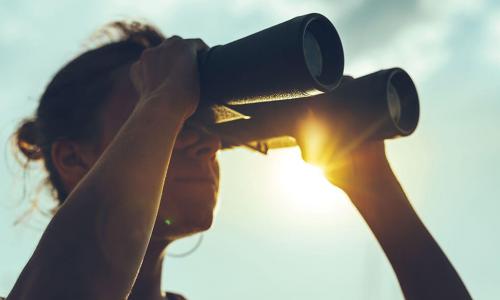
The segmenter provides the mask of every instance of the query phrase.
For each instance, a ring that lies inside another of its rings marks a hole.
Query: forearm
[[[180,119],[166,114],[166,102],[152,101],[140,103],[95,165],[68,197],[63,205],[48,226],[33,256],[18,281],[21,285],[32,284],[29,288],[36,293],[42,282],[47,282],[49,276],[52,287],[45,286],[44,291],[64,288],[68,291],[82,289],[78,295],[89,293],[99,294],[99,287],[107,289],[108,295],[114,297],[119,296],[132,286],[146,250],[157,213],[166,174],[175,139],[182,123]],[[69,285],[73,283],[80,286],[57,287],[61,281]],[[16,284],[13,291],[25,288]]]
[[[376,179],[381,182],[375,183],[377,187],[369,190],[353,189],[347,191],[351,199],[371,229],[387,256],[397,276],[406,299],[471,299],[459,276],[452,265],[412,208],[403,190],[392,173],[389,174],[382,174]]]
[[[167,114],[169,108],[163,99],[155,99],[144,104],[140,103],[93,168],[75,189],[73,197],[79,201],[68,202],[66,209],[72,214],[82,215],[82,210],[86,210],[84,215],[95,218],[94,229],[96,239],[96,246],[101,247],[101,251],[112,271],[116,270],[129,276],[134,276],[140,265],[148,244],[160,203],[161,196],[174,143],[182,124],[181,120],[173,114]],[[90,199],[95,203],[95,207],[86,206],[84,202]]]

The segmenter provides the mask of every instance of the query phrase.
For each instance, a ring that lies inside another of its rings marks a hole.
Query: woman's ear
[[[73,141],[63,139],[53,142],[51,150],[51,156],[53,164],[58,173],[65,188],[69,191],[73,189],[76,185],[90,169],[97,159],[97,156],[91,147],[85,144]]]

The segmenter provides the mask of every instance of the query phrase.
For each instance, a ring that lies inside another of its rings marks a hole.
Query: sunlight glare
[[[277,162],[275,178],[279,181],[279,185],[286,195],[287,202],[296,210],[300,210],[302,212],[318,214],[330,214],[334,211],[341,210],[350,204],[349,200],[346,194],[340,189],[331,184],[325,177],[321,168],[307,163],[302,160],[299,148],[295,147],[276,151],[273,151]]]

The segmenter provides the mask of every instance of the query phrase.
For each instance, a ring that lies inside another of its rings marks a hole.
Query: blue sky
[[[421,122],[412,137],[387,142],[389,159],[416,210],[458,270],[473,296],[478,299],[498,299],[500,274],[500,218],[496,215],[500,208],[500,136],[498,129],[500,110],[500,2],[476,0],[431,1],[347,0],[287,0],[225,1],[164,0],[44,1],[0,1],[0,188],[4,195],[0,205],[0,295],[6,295],[32,252],[48,218],[35,214],[17,227],[12,224],[27,208],[42,174],[35,169],[24,178],[10,152],[7,140],[20,120],[33,112],[39,97],[52,75],[66,62],[84,49],[85,42],[94,31],[111,20],[133,18],[150,20],[168,35],[176,34],[186,37],[201,37],[210,45],[223,44],[301,14],[318,11],[328,17],[339,31],[345,50],[346,73],[358,76],[384,68],[398,66],[407,70],[415,80],[421,100]],[[301,187],[302,177],[291,175],[302,167],[297,149],[279,150],[265,156],[241,149],[221,153],[222,182],[217,221],[195,253],[183,259],[167,258],[164,284],[167,289],[181,292],[190,299],[253,299],[258,296],[267,299],[402,299],[396,279],[383,253],[360,216],[341,192],[318,179]],[[175,243],[171,252],[183,252],[196,243],[196,237]],[[305,191],[319,191],[330,198],[306,199]],[[23,181],[28,192],[22,201]]]

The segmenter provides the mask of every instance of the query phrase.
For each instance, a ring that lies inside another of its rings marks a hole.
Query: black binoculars
[[[225,45],[212,47],[206,51],[199,53],[199,62],[201,93],[201,104],[244,104],[297,98],[315,95],[333,90],[338,84],[343,74],[344,60],[342,45],[339,36],[334,27],[327,18],[319,14],[308,14],[277,25]]]
[[[201,94],[200,105],[192,120],[220,136],[224,147],[248,146],[265,154],[268,149],[294,145],[293,139],[297,134],[300,121],[312,114],[347,137],[361,137],[365,140],[391,138],[410,135],[416,128],[419,118],[419,100],[415,86],[409,75],[400,68],[383,70],[355,79],[343,75],[344,61],[343,48],[337,31],[327,18],[319,14],[310,14],[298,17],[225,45],[216,46],[200,53],[198,58]]]

